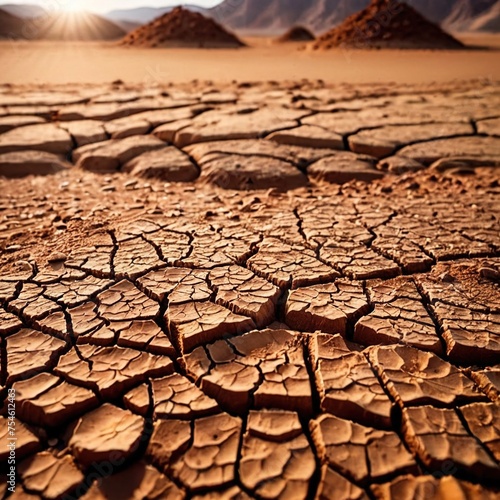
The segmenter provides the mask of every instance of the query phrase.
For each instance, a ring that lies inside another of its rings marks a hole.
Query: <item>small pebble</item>
[[[14,252],[18,251],[22,249],[22,246],[20,245],[8,245],[5,250],[8,252]]]
[[[490,267],[481,267],[479,271],[481,277],[482,277],[491,281],[500,282],[500,272],[497,270]]]
[[[135,187],[138,183],[138,181],[136,180],[130,180],[125,183],[124,184],[124,188],[126,188],[126,189]]]
[[[59,252],[55,252],[49,256],[48,261],[49,263],[56,262],[62,262],[67,260],[67,255],[63,253]]]
[[[33,272],[34,268],[33,267],[29,262],[25,261],[18,261],[16,265],[18,271],[23,272]]]
[[[447,283],[451,283],[455,281],[455,278],[450,274],[446,272],[440,275],[440,277],[441,281]]]
[[[469,167],[463,166],[465,167],[458,167],[448,170],[447,175],[452,176],[465,176],[470,175],[468,176],[476,175],[476,173],[475,169]]]

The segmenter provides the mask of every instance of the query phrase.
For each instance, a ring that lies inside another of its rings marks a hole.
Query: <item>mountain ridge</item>
[[[218,5],[209,9],[193,5],[185,5],[188,9],[210,17],[230,30],[245,33],[280,35],[297,25],[304,26],[317,35],[321,34],[338,25],[351,15],[367,7],[371,0],[225,0]],[[473,31],[482,32],[500,32],[500,0],[403,0],[431,21],[440,25],[448,31],[457,32]],[[171,11],[175,6],[161,7],[146,7],[111,10],[102,16],[128,31],[139,25],[146,24]],[[30,4],[0,4],[0,9],[21,19],[32,19],[38,15],[47,13],[42,7]]]
[[[484,32],[489,32],[491,33],[496,32],[500,32],[500,1],[489,10],[489,11],[482,15],[477,17],[473,22],[471,26],[471,31]]]
[[[316,33],[324,32],[342,22],[351,15],[367,7],[370,0],[238,0],[224,0],[221,4],[210,9],[205,9],[190,4],[185,7],[212,17],[232,30],[258,32],[271,32],[276,33],[287,30],[296,25],[304,25]],[[431,21],[439,24],[450,31],[484,31],[489,25],[491,31],[499,31],[497,24],[500,0],[420,0],[403,0]],[[143,8],[114,10],[105,15],[110,19],[117,21],[132,21],[138,23],[146,23],[170,11],[175,7],[154,8],[145,7]]]
[[[32,19],[43,15],[47,13],[46,9],[45,9],[39,5],[31,4],[1,4],[0,9],[9,13],[10,14],[22,19]]]
[[[224,0],[221,4],[209,10],[210,14],[223,24],[234,30],[255,31],[285,31],[295,24],[301,24],[317,33],[324,32],[341,23],[348,17],[369,6],[370,0],[316,0],[312,1],[298,0],[242,0],[235,5],[233,0]],[[443,0],[439,2],[431,0],[403,0],[409,5],[433,22],[441,25],[448,30],[457,31],[466,31],[473,26],[476,18],[488,15],[490,10],[498,8],[500,0]],[[279,14],[285,11],[286,15]]]
[[[105,14],[105,17],[113,21],[128,22],[146,24],[172,11],[176,6],[168,6],[166,7],[142,7],[127,9],[119,9],[113,10]],[[209,10],[195,5],[184,5],[185,8],[195,12],[205,13]]]

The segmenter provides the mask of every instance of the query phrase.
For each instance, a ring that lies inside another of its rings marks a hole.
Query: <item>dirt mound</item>
[[[365,48],[429,49],[458,49],[463,47],[462,43],[458,41],[435,24],[428,20],[407,4],[394,0],[372,0],[368,7],[349,17],[340,25],[320,37],[312,46],[315,50],[328,49],[336,47]]]
[[[204,47],[208,48],[227,47],[241,47],[245,45],[234,35],[225,30],[221,25],[199,13],[193,12],[178,6],[170,12],[128,34],[122,41],[123,45],[150,47],[166,47],[170,46],[183,47]]]
[[[307,28],[300,26],[294,26],[283,35],[276,40],[280,43],[293,42],[303,42],[312,41],[316,39],[314,35]]]
[[[67,13],[62,13],[52,16],[44,16],[30,21],[30,25],[31,37],[35,39],[46,40],[76,41],[113,40],[119,39],[124,36],[126,32],[121,28],[112,22],[100,16],[94,14],[78,12],[78,13],[69,12]]]
[[[13,15],[2,9],[0,9],[0,39],[15,39],[22,38],[23,20]]]

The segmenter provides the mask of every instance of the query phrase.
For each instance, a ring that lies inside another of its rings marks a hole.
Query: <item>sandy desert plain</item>
[[[126,48],[110,42],[0,42],[0,499],[19,500],[272,500],[496,500],[500,492],[500,36],[464,35],[468,50],[299,50],[301,43],[275,45],[270,38],[247,37],[248,49]]]
[[[0,83],[20,84],[27,83],[106,83],[119,79],[129,83],[149,83],[188,82],[195,79],[219,82],[248,81],[319,79],[332,83],[360,83],[383,82],[416,83],[449,81],[455,79],[487,79],[498,80],[500,76],[500,34],[465,34],[457,37],[471,48],[463,51],[405,50],[380,50],[338,49],[322,52],[314,52],[300,49],[306,45],[302,42],[283,44],[273,43],[275,37],[242,37],[249,47],[241,49],[152,48],[122,47],[115,42],[0,41]]]

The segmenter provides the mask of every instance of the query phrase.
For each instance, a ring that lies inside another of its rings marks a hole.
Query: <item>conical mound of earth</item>
[[[394,0],[372,0],[368,7],[349,17],[342,23],[317,39],[312,48],[318,50],[340,47],[359,48],[433,49],[456,49],[463,48],[463,44],[438,26],[427,19],[410,6],[405,3]]]
[[[300,26],[294,26],[283,35],[276,40],[281,43],[292,42],[306,42],[315,40],[315,36],[307,28]]]
[[[36,39],[46,40],[69,41],[96,41],[117,40],[123,37],[126,32],[114,23],[98,15],[85,12],[68,12],[49,16],[43,16],[32,20],[29,24],[29,29],[32,33],[32,37]]]
[[[122,44],[131,46],[154,47],[203,47],[210,48],[241,47],[245,44],[213,20],[200,14],[181,7],[177,7],[168,13],[133,31],[123,38]]]

